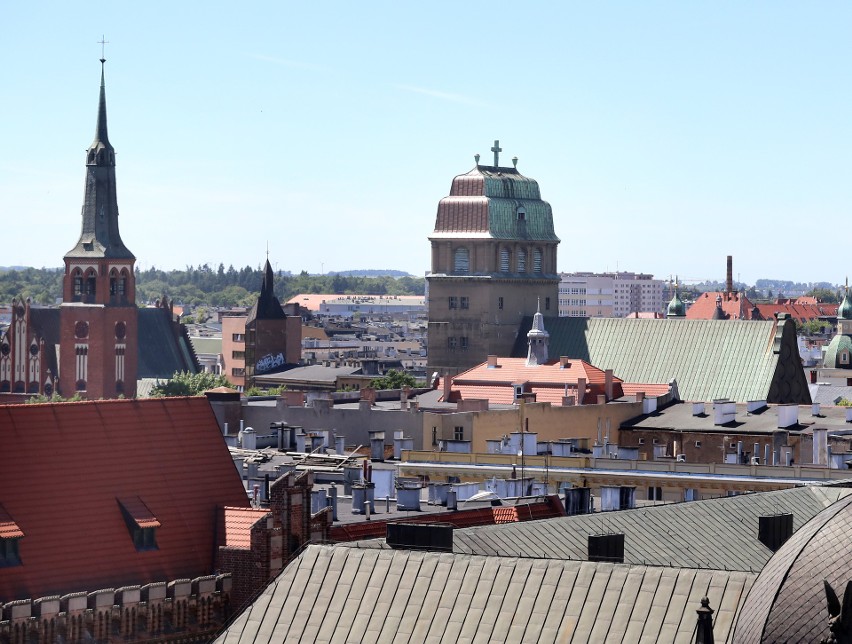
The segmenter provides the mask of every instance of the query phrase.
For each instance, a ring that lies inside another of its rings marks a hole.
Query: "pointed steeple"
[[[537,306],[537,311],[533,318],[533,322],[530,330],[527,335],[528,339],[528,349],[527,366],[535,366],[545,364],[548,360],[548,351],[549,335],[544,326],[544,318],[540,311],[540,299]]]
[[[104,73],[105,59],[102,58],[100,93],[95,137],[86,154],[86,176],[84,202],[82,209],[82,229],[80,238],[76,246],[66,254],[66,258],[89,258],[136,259],[126,247],[119,234],[115,171],[115,151],[108,139]]]
[[[264,270],[264,276],[262,281],[260,294],[257,301],[249,312],[247,319],[247,324],[257,319],[266,320],[287,318],[274,292],[274,272],[267,258]]]

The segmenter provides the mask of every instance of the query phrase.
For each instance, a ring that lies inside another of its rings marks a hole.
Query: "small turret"
[[[686,315],[686,309],[685,305],[678,295],[678,283],[676,277],[674,284],[674,291],[673,296],[668,305],[666,317],[669,318],[684,318]]]
[[[537,311],[534,316],[532,326],[527,335],[528,339],[528,349],[527,366],[533,366],[542,365],[546,363],[548,359],[548,351],[549,335],[544,326],[544,318],[540,311],[540,300],[537,306]]]

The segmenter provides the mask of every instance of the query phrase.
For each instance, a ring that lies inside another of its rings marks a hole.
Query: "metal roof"
[[[682,400],[703,401],[724,398],[741,402],[752,400],[811,403],[807,385],[795,346],[795,330],[792,322],[725,320],[580,318],[546,318],[545,326],[550,334],[548,354],[584,360],[602,369],[612,368],[624,381],[658,383],[676,380]],[[529,317],[522,322],[512,353],[512,357],[525,357],[527,352],[526,336],[533,319]],[[772,389],[782,379],[778,391]]]
[[[750,494],[613,512],[606,512],[523,523],[471,528],[455,531],[454,550],[461,553],[487,555],[518,556],[582,560],[587,558],[588,535],[605,533],[625,533],[624,553],[625,563],[728,570],[759,571],[774,553],[758,539],[759,516],[786,513],[794,514],[794,531],[798,529],[830,504],[852,493],[850,488],[809,486],[779,491]]]
[[[707,596],[714,611],[714,641],[728,642],[741,603],[756,575],[737,571],[676,569],[603,563],[489,557],[401,550],[364,549],[311,545],[216,639],[217,644],[253,644],[310,641],[333,642],[478,642],[501,641],[526,642],[693,642],[700,598]]]

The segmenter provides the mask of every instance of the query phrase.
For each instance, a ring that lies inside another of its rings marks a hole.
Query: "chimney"
[[[571,364],[569,358],[566,356],[560,356],[559,360],[560,362],[560,368],[565,369],[570,368]]]
[[[497,363],[498,357],[495,355],[488,355],[487,358],[487,368],[495,368],[497,367]]]
[[[749,414],[754,413],[766,407],[766,400],[751,400],[747,402],[747,411]]]
[[[732,257],[730,254],[727,258],[727,270],[726,287],[726,291],[729,295],[733,293],[733,278]]]
[[[798,405],[794,404],[782,404],[777,406],[778,414],[778,428],[787,428],[798,424]]]
[[[577,405],[583,405],[585,396],[587,382],[585,378],[578,378],[577,385]]]
[[[635,393],[635,402],[640,402],[644,401],[645,397],[645,392],[643,391],[639,391]]]
[[[714,425],[723,425],[734,421],[736,414],[736,403],[728,400],[714,400],[713,403],[714,421]]]
[[[816,417],[820,416],[820,403],[816,402],[812,404],[812,408],[811,415]]]
[[[818,465],[828,465],[828,443],[827,445],[828,432],[827,428],[813,428],[813,464]]]
[[[759,516],[759,530],[758,537],[761,542],[774,552],[778,550],[793,534],[793,513],[786,513],[784,514]]]
[[[562,406],[567,407],[574,406],[575,404],[575,396],[571,395],[566,395],[568,396],[563,396],[562,401]]]
[[[624,533],[611,533],[605,534],[588,535],[588,560],[591,562],[603,562],[624,563]]]
[[[606,400],[613,400],[613,369],[605,369],[605,390]]]
[[[443,402],[449,402],[451,391],[452,384],[452,380],[449,374],[445,374],[442,378],[443,396]]]
[[[597,396],[597,403],[598,405],[602,405],[606,404],[607,399],[606,395],[600,394],[598,395]]]
[[[256,434],[253,428],[249,427],[242,431],[241,445],[243,449],[250,450],[256,450]]]

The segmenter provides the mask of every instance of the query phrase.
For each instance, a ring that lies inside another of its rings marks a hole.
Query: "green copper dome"
[[[667,317],[671,318],[674,317],[685,317],[686,311],[685,305],[678,295],[676,290],[667,308]]]
[[[837,315],[838,319],[852,320],[852,302],[849,298],[849,294],[848,289],[845,293],[844,298],[840,306],[839,306]]]

